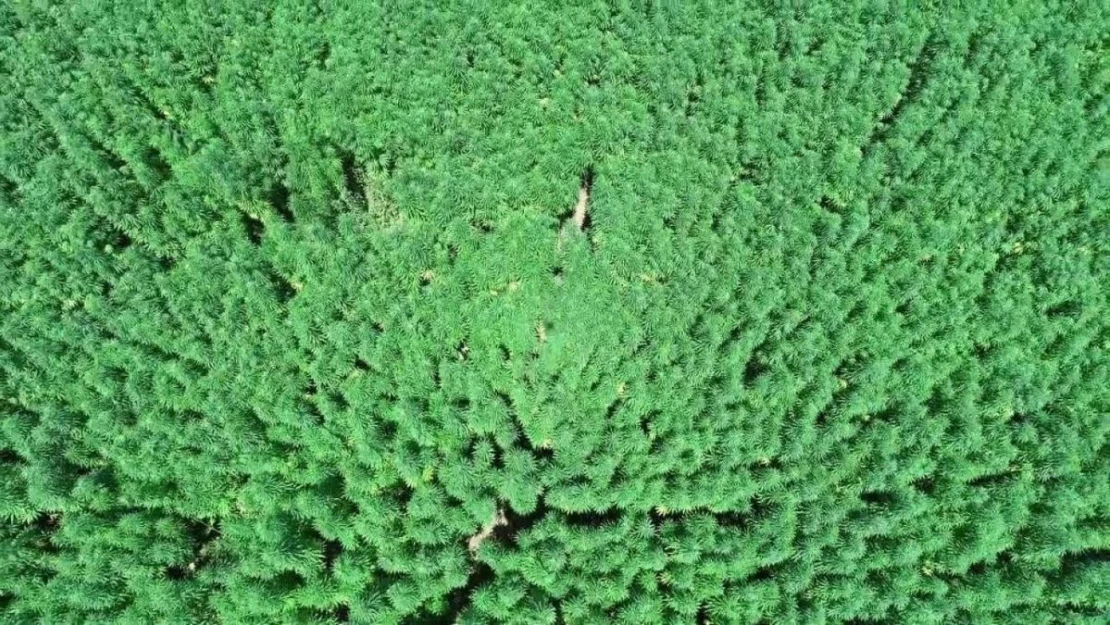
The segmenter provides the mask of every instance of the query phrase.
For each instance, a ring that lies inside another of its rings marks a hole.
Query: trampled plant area
[[[16,2],[0,5],[0,622],[18,624],[749,624],[1105,624],[1110,613],[1110,11],[1105,2],[917,3],[819,3],[623,2]]]

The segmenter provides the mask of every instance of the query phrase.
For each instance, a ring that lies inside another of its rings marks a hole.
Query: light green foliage
[[[1110,16],[1105,2],[909,3],[792,3],[664,2],[44,2],[16,0],[0,7],[0,618],[3,623],[726,624],[797,623],[1105,623],[1110,608],[1110,197]],[[579,230],[570,219],[584,179],[589,179],[588,224]]]

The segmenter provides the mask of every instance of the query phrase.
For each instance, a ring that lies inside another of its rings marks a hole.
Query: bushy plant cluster
[[[0,10],[0,623],[724,624],[837,623],[1107,623],[1110,605],[1110,7],[1104,2],[477,2],[139,2],[10,0]]]

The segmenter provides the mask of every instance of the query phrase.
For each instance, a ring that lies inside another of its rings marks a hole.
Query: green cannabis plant
[[[546,2],[11,0],[0,4],[0,624],[291,624],[438,625],[1107,624],[1110,616],[1110,4],[1093,0],[752,2],[636,0]]]

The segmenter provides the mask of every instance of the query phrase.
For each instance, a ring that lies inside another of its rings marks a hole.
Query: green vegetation
[[[1110,602],[1110,6],[1104,2],[806,3],[799,9],[646,0],[605,3],[139,2],[9,0],[0,11],[0,623],[725,624],[846,623],[1107,623]]]

